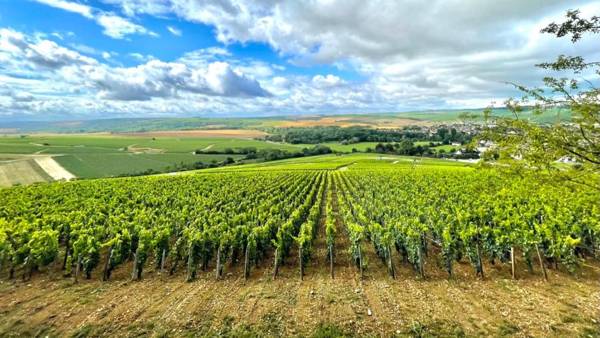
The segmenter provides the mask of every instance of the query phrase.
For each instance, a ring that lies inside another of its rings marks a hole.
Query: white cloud
[[[176,36],[182,36],[182,31],[172,26],[167,26],[167,30],[172,34]]]
[[[112,13],[102,11],[89,6],[74,2],[63,0],[34,0],[40,3],[67,11],[79,14],[89,19],[95,20],[97,24],[103,27],[103,33],[108,36],[117,39],[122,39],[129,35],[135,34],[146,35],[157,37],[158,34],[149,30],[142,26],[134,23],[129,20]]]
[[[128,56],[139,62],[147,62],[147,61],[155,59],[155,57],[151,55],[145,55],[138,53],[129,53]]]
[[[105,22],[105,33],[115,38],[125,38],[133,34],[154,34],[138,24],[142,14],[206,24],[214,28],[215,36],[226,47],[231,43],[244,45],[254,42],[264,43],[291,65],[287,67],[248,57],[239,57],[237,48],[212,47],[189,52],[169,62],[138,53],[122,54],[137,63],[136,67],[114,67],[117,58],[102,51],[91,53],[72,45],[70,49],[46,41],[43,36],[30,37],[9,29],[0,33],[0,81],[17,93],[31,93],[34,101],[17,103],[10,95],[0,99],[0,110],[21,111],[97,114],[108,111],[118,115],[175,114],[268,114],[394,111],[485,106],[517,94],[505,81],[534,85],[540,84],[543,73],[534,67],[536,63],[551,60],[560,53],[600,58],[595,41],[585,39],[576,45],[539,33],[540,28],[551,21],[560,21],[566,8],[580,8],[586,17],[600,11],[600,4],[587,1],[568,2],[555,0],[507,1],[494,3],[475,0],[429,1],[341,0],[280,2],[269,0],[102,0],[120,7],[121,14],[104,12],[91,8],[93,20],[109,15],[121,19]],[[324,65],[325,70],[316,75],[314,65]],[[306,76],[297,66],[306,67]],[[331,66],[338,68],[339,72],[331,71]]]
[[[110,3],[119,5],[130,15],[140,14],[161,15],[173,14],[186,20],[215,26],[217,39],[223,43],[256,41],[267,43],[285,54],[308,56],[315,60],[326,62],[354,57],[371,60],[380,60],[392,57],[412,57],[442,53],[453,54],[511,47],[527,40],[524,36],[513,30],[551,13],[566,9],[565,2],[558,0],[532,0],[528,1],[512,0],[494,3],[472,0],[452,1],[436,0],[427,2],[378,0],[369,1],[357,0],[297,1],[281,2],[257,0],[225,0],[221,1],[199,0],[104,0]],[[592,1],[578,1],[583,4]]]
[[[100,51],[97,49],[87,45],[83,44],[74,43],[69,45],[72,49],[81,53],[92,55],[101,55],[103,51]]]
[[[11,95],[12,99],[16,102],[31,102],[34,100],[34,96],[30,93],[21,91],[22,92],[11,93]]]
[[[67,48],[60,46],[55,42],[50,40],[40,40],[32,41],[21,33],[8,29],[0,29],[0,53],[10,57],[10,60],[17,63],[24,62],[29,62],[31,66],[53,70],[68,66],[87,64],[97,64],[96,60],[82,55],[77,52]]]
[[[140,25],[135,24],[124,18],[110,14],[104,13],[96,16],[97,23],[104,28],[103,33],[106,35],[116,39],[123,39],[125,36],[133,34],[140,34],[144,35],[148,34],[153,36],[157,36],[156,33],[147,30],[147,29]]]
[[[322,75],[317,75],[312,78],[312,83],[316,86],[322,88],[329,88],[338,86],[343,84],[344,82],[342,79],[337,76],[330,74],[328,74],[324,76]]]
[[[190,68],[187,64],[176,62],[164,62],[157,60],[152,60],[137,67],[125,68],[95,68],[84,70],[85,76],[91,87],[98,89],[101,98],[126,101],[144,101],[159,98],[177,97],[183,93],[199,94],[213,96],[240,97],[246,97],[269,96],[268,92],[263,89],[258,82],[232,70],[228,64],[223,62],[216,62],[208,64],[203,68]]]
[[[391,0],[329,0],[279,2],[258,0],[225,0],[221,1],[201,0],[103,0],[121,7],[130,16],[145,14],[158,16],[175,15],[181,19],[214,26],[216,39],[226,44],[256,42],[265,43],[296,65],[309,67],[316,64],[328,64],[358,72],[364,80],[362,89],[375,91],[364,96],[381,100],[372,102],[372,107],[405,109],[419,105],[447,108],[472,97],[472,102],[518,94],[504,82],[513,81],[529,85],[541,84],[542,73],[533,66],[562,53],[591,56],[596,46],[589,42],[582,42],[575,47],[569,42],[540,34],[540,28],[554,20],[560,21],[566,10],[572,7],[580,8],[586,17],[598,13],[600,6],[597,2],[586,0],[569,3],[559,0],[545,0],[488,2],[476,0],[431,1]],[[343,80],[323,74],[306,80],[316,87],[333,86],[344,87]]]
[[[90,19],[93,19],[92,8],[89,6],[73,2],[62,0],[35,0],[35,1],[57,8],[71,12],[79,14]]]
[[[40,90],[40,84],[44,82],[46,95],[64,96],[67,90],[77,89],[76,96],[87,97],[95,95],[104,100],[127,101],[146,101],[158,98],[178,98],[191,95],[239,98],[268,97],[270,93],[263,88],[257,80],[232,68],[228,62],[205,60],[189,63],[184,58],[171,63],[153,59],[135,67],[114,67],[100,63],[97,60],[39,37],[30,37],[12,30],[0,29],[0,55],[4,55],[12,62],[5,64],[5,82],[14,90],[20,87],[26,89],[30,84],[35,89]],[[38,81],[31,83],[22,82],[18,79],[32,74],[41,77]],[[101,55],[104,59],[110,59],[112,54],[104,51]],[[18,102],[26,102],[22,99]]]

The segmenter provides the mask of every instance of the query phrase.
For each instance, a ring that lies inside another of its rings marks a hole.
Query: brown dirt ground
[[[210,130],[192,130],[170,131],[157,131],[147,132],[127,133],[117,134],[122,135],[144,137],[214,137],[237,138],[255,138],[267,135],[265,132],[257,130],[235,129],[218,129]]]
[[[331,323],[351,334],[386,336],[419,332],[445,335],[464,334],[471,336],[505,335],[547,337],[591,335],[599,333],[600,305],[599,269],[597,265],[585,265],[577,277],[554,271],[550,271],[550,282],[544,283],[538,275],[530,275],[522,271],[519,280],[511,281],[507,265],[496,269],[488,267],[488,277],[482,281],[472,277],[472,269],[466,264],[457,267],[458,277],[454,280],[445,280],[432,261],[428,266],[428,279],[420,280],[410,268],[397,266],[398,276],[394,281],[370,249],[367,253],[369,264],[364,280],[360,281],[354,267],[349,266],[344,252],[340,250],[335,269],[335,279],[331,280],[322,247],[306,269],[304,280],[300,282],[294,258],[288,259],[277,280],[272,280],[270,263],[254,270],[249,281],[243,281],[241,268],[227,266],[224,280],[214,281],[214,271],[202,272],[197,280],[186,284],[183,272],[173,276],[161,276],[150,267],[140,282],[129,282],[130,266],[123,266],[110,282],[101,282],[98,270],[91,279],[76,284],[55,272],[54,277],[40,275],[27,282],[3,280],[0,284],[0,335],[71,335],[84,332],[102,336],[125,336],[167,333],[171,335],[220,332],[227,322],[238,328],[245,326],[268,335],[308,335],[323,323]]]

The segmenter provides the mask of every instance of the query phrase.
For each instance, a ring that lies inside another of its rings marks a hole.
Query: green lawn
[[[447,153],[452,152],[453,150],[455,151],[461,148],[462,146],[444,145],[440,145],[432,148],[433,149],[437,152],[441,151],[439,150],[443,150]]]

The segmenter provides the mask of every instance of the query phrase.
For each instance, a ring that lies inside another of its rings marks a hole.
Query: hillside
[[[592,191],[538,185],[527,179],[507,178],[490,169],[480,169],[455,161],[376,155],[356,154],[352,155],[326,155],[168,175],[92,180],[5,189],[0,196],[0,257],[12,258],[0,267],[0,336],[187,336],[191,335],[326,336],[354,335],[401,336],[598,336],[598,314],[600,265],[589,250],[598,239],[596,196]]]

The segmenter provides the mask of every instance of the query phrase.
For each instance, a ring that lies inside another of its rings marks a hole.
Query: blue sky
[[[145,116],[261,116],[268,115],[358,113],[482,107],[518,94],[505,81],[537,86],[544,74],[532,66],[562,53],[594,57],[597,53],[593,39],[585,39],[577,45],[540,34],[539,30],[549,22],[560,20],[567,8],[580,8],[585,15],[600,15],[600,6],[595,1],[507,1],[500,4],[471,0],[421,2],[376,0],[367,2],[357,0],[288,2],[226,0],[0,0],[0,120],[72,119]]]

